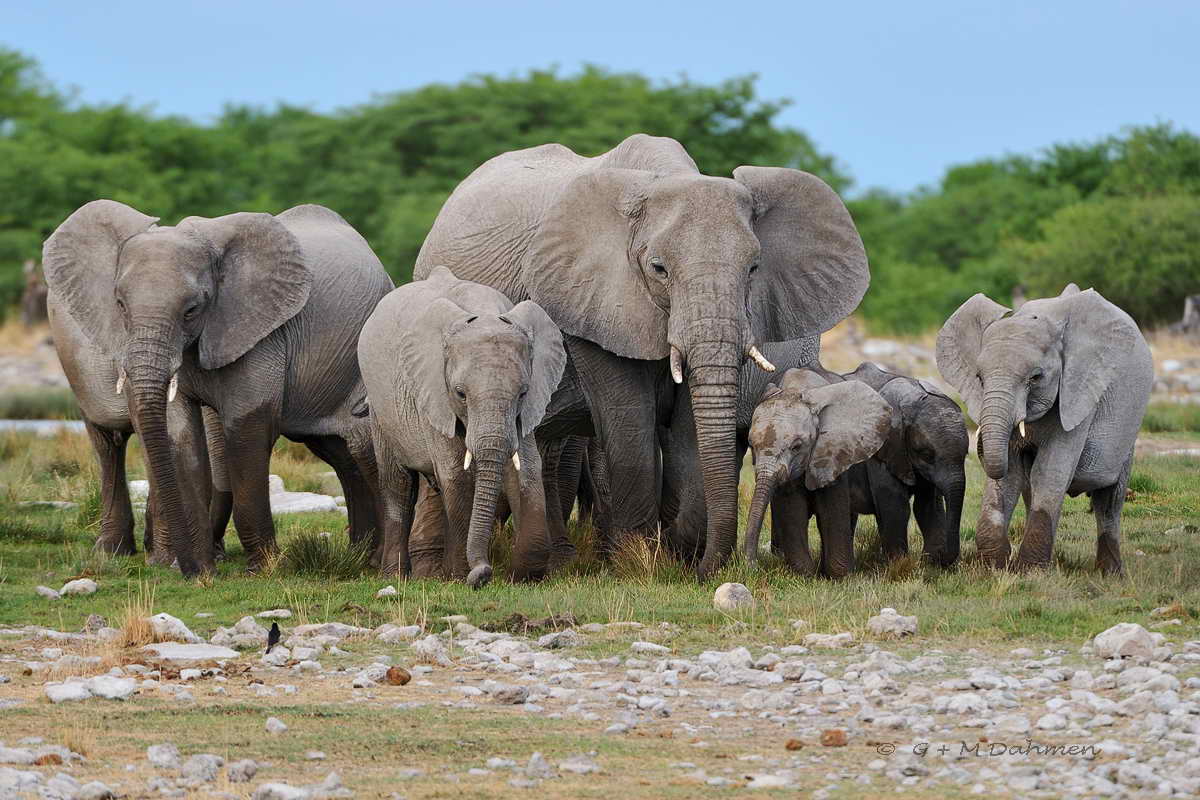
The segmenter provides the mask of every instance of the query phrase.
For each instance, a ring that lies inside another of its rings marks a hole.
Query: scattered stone
[[[715,608],[725,611],[735,611],[753,607],[755,602],[753,596],[750,591],[744,584],[727,582],[718,587],[714,594],[713,604]]]
[[[255,790],[252,796],[252,800],[310,800],[311,794],[306,788],[294,787],[286,783],[278,782],[272,782],[259,785]]]
[[[87,578],[80,578],[67,582],[59,591],[59,595],[87,595],[94,594],[98,589],[98,585],[94,580]]]
[[[176,745],[172,743],[162,743],[164,744],[152,745],[147,748],[147,758],[153,766],[160,768],[171,769],[179,768],[181,765],[181,760],[180,753]]]
[[[786,788],[793,785],[793,780],[784,775],[765,774],[756,774],[749,776],[750,780],[745,787],[749,789],[767,789]]]
[[[387,669],[385,676],[386,681],[389,685],[396,686],[402,686],[408,684],[411,679],[411,673],[402,667],[398,666],[392,666]]]
[[[850,632],[844,632],[835,634],[813,633],[805,635],[803,642],[806,647],[835,649],[849,647],[854,644],[854,635]]]
[[[918,621],[916,616],[901,616],[894,608],[886,607],[881,609],[880,614],[868,619],[868,629],[877,636],[893,637],[898,638],[917,634]]]
[[[394,585],[388,585],[378,590],[375,595],[376,599],[387,597],[395,596],[399,593]]]
[[[841,729],[828,729],[822,731],[820,739],[821,745],[827,747],[843,747],[847,745],[848,739],[846,732]]]
[[[1095,636],[1092,645],[1095,655],[1104,658],[1125,658],[1152,659],[1156,643],[1152,634],[1137,623],[1120,623]]]
[[[258,763],[251,759],[244,759],[229,764],[227,768],[227,775],[230,782],[235,783],[246,783],[252,780],[256,774],[258,769]]]
[[[57,600],[61,598],[60,593],[52,588],[41,585],[35,587],[35,592],[39,595],[51,599]]]
[[[435,634],[430,634],[413,642],[410,649],[418,663],[447,667],[452,666],[448,651],[445,644],[441,638]]]
[[[632,643],[630,648],[633,652],[641,654],[662,655],[671,653],[670,648],[661,645],[644,641],[636,641]]]
[[[390,644],[395,644],[412,641],[420,637],[422,630],[420,625],[399,626],[389,623],[376,628],[374,632],[376,640]]]
[[[185,644],[174,642],[165,642],[143,646],[142,651],[149,654],[162,662],[176,665],[207,661],[217,661],[237,658],[238,653],[230,648],[208,644]]]
[[[325,760],[326,754],[322,751],[317,751],[307,751],[305,754],[305,758],[308,760]]]
[[[189,757],[183,764],[180,771],[184,781],[193,786],[214,781],[220,768],[225,762],[224,758],[211,754],[196,754]]]
[[[275,734],[280,734],[288,730],[288,726],[278,718],[272,716],[267,718],[265,726],[268,733]]]
[[[126,700],[136,691],[137,683],[133,678],[125,678],[109,675],[102,675],[88,679],[86,683],[88,689],[92,695],[107,699]]]
[[[599,765],[587,755],[580,754],[571,757],[564,761],[558,763],[558,769],[561,771],[581,775],[596,773],[600,771]]]
[[[256,616],[260,618],[269,619],[287,619],[292,617],[292,611],[285,608],[280,608],[259,612]]]
[[[531,756],[524,770],[526,776],[530,778],[541,778],[541,779],[554,777],[555,773],[554,769],[546,760],[541,752],[534,752]]]
[[[44,691],[48,699],[53,703],[72,702],[85,700],[91,697],[92,693],[85,682],[77,680],[61,683],[49,683],[44,686]]]
[[[200,644],[203,640],[195,634],[179,619],[166,613],[160,613],[147,618],[156,638],[165,641],[172,641],[193,644]]]
[[[509,704],[513,705],[525,703],[529,697],[529,691],[527,687],[516,685],[499,684],[491,688],[489,693],[495,702],[501,704]]]
[[[80,787],[73,800],[111,800],[117,796],[114,790],[104,783],[97,781],[92,781]]]

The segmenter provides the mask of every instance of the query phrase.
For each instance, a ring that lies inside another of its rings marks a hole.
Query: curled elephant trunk
[[[499,496],[502,489],[506,466],[510,458],[510,449],[503,435],[473,437],[476,445],[471,454],[475,464],[474,498],[467,539],[468,584],[473,588],[480,588],[489,582],[494,572],[488,558]]]
[[[980,420],[979,448],[981,462],[988,477],[994,480],[1001,480],[1008,472],[1009,443],[1014,422],[1012,409],[1013,405],[1011,396],[1000,393],[989,393],[984,402]]]
[[[185,501],[179,484],[177,470],[166,421],[166,405],[172,374],[170,355],[161,338],[146,337],[133,342],[128,351],[128,383],[131,387],[138,432],[142,440],[150,475],[151,491],[155,497],[159,520],[166,525],[169,547],[185,577],[190,579],[214,570],[211,547],[200,548],[200,529],[193,511]]]
[[[743,354],[736,345],[722,348],[721,358],[712,358],[707,366],[697,366],[690,370],[689,379],[705,498],[708,512],[705,551],[697,570],[698,577],[704,581],[722,567],[735,547],[737,538],[738,466],[736,456],[736,410],[739,368]]]
[[[767,509],[779,480],[779,465],[776,459],[763,459],[756,467],[755,487],[749,511],[744,548],[747,561],[756,562],[758,554],[761,530]]]

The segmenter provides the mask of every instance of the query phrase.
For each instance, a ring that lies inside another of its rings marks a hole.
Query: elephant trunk
[[[987,476],[994,480],[1002,479],[1008,472],[1009,443],[1014,421],[1012,394],[1003,391],[987,392],[985,397],[979,422],[980,428],[979,442],[980,458]]]
[[[689,380],[705,499],[708,511],[705,552],[697,569],[701,581],[711,576],[724,564],[736,545],[737,530],[738,476],[736,437],[736,420],[739,368],[744,354],[736,342],[725,341],[715,346],[689,348]]]
[[[956,469],[952,476],[937,487],[945,502],[945,540],[941,558],[941,566],[952,566],[959,558],[961,521],[966,482],[964,469],[960,468]]]
[[[492,578],[492,568],[488,558],[499,496],[502,489],[505,471],[512,452],[504,435],[500,433],[469,437],[475,443],[471,451],[475,464],[475,474],[473,503],[467,538],[468,583],[474,588],[480,588]]]
[[[757,560],[761,530],[767,508],[780,478],[779,461],[773,458],[763,458],[756,466],[755,486],[748,516],[744,549],[747,561],[753,562]]]
[[[166,343],[171,340],[170,333],[156,330],[147,334],[135,336],[127,351],[128,381],[134,405],[137,430],[142,440],[159,522],[165,524],[170,551],[178,561],[182,574],[189,579],[213,570],[210,548],[199,549],[200,533],[193,511],[183,499],[166,419],[168,386],[173,374],[176,357]]]

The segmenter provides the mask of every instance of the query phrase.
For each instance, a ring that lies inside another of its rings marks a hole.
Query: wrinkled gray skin
[[[518,580],[542,578],[548,568],[551,545],[540,456],[534,434],[563,375],[566,359],[560,331],[536,302],[526,301],[514,306],[503,294],[486,286],[459,280],[445,268],[434,269],[427,279],[397,288],[380,303],[363,328],[357,349],[372,412],[372,429],[384,503],[384,549],[386,569],[408,573],[408,545],[418,473],[432,479],[440,491],[445,518],[444,556],[446,572],[478,589],[493,576],[488,554],[500,494],[504,493],[516,517],[512,575]]]
[[[415,277],[426,277],[436,265],[446,265],[459,277],[491,285],[516,302],[531,298],[541,305],[564,333],[568,355],[580,378],[612,480],[612,535],[653,535],[659,527],[659,463],[655,430],[668,419],[676,394],[668,359],[676,361],[680,381],[686,378],[695,423],[708,519],[705,554],[697,569],[703,579],[718,569],[737,543],[736,407],[739,370],[751,347],[762,341],[784,341],[818,334],[849,314],[863,296],[869,279],[866,255],[851,218],[837,195],[817,177],[787,168],[739,167],[732,179],[704,176],[678,141],[636,134],[601,156],[585,159],[556,143],[504,154],[485,163],[459,185],[442,209],[418,256]]]
[[[891,559],[908,554],[909,501],[924,539],[924,553],[927,560],[941,566],[950,566],[958,559],[960,545],[961,514],[965,490],[965,461],[969,448],[968,435],[962,413],[957,404],[931,384],[885,371],[868,362],[842,377],[865,383],[878,392],[893,407],[893,425],[888,438],[878,453],[865,464],[871,506],[876,517],[884,553]]]
[[[85,426],[100,466],[102,512],[96,549],[118,555],[133,555],[136,551],[133,514],[126,477],[125,456],[128,440],[135,432],[127,393],[117,394],[118,367],[115,361],[94,346],[62,307],[62,301],[51,291],[47,300],[48,317],[56,351],[81,410]],[[187,475],[187,490],[196,492],[191,502],[207,518],[217,552],[223,551],[223,536],[233,506],[224,465],[223,449],[208,450],[204,425],[194,404],[178,402],[168,405],[168,426],[180,473]],[[173,559],[163,536],[154,537],[154,498],[148,499],[144,544],[150,562],[170,564]]]
[[[1098,528],[1096,567],[1104,573],[1120,573],[1119,527],[1135,442],[1153,383],[1153,364],[1148,346],[1131,317],[1093,290],[1081,291],[1072,283],[1057,297],[1029,301],[1015,313],[979,293],[966,302],[947,320],[937,339],[937,364],[944,377],[961,393],[971,416],[979,422],[978,454],[988,477],[976,532],[979,553],[994,567],[1005,567],[1009,559],[1008,524],[1018,498],[1027,491],[1028,514],[1023,540],[1014,567],[1049,566],[1064,495],[1090,495]]]
[[[359,331],[374,306],[393,286],[367,243],[338,214],[319,206],[300,206],[278,215],[238,213],[212,219],[191,216],[172,227],[155,226],[156,219],[114,201],[96,200],[75,211],[48,239],[42,252],[47,281],[81,331],[125,371],[133,422],[144,444],[152,490],[181,571],[188,578],[213,571],[214,547],[173,455],[167,424],[169,385],[175,375],[180,399],[214,410],[209,420],[220,429],[233,497],[235,526],[254,572],[276,546],[267,485],[270,451],[279,434],[301,442],[334,467],[346,493],[352,540],[363,541],[375,527],[374,464],[368,421],[351,413],[366,401],[354,349]]]
[[[700,458],[690,399],[685,392],[680,394],[668,426],[659,430],[662,459],[662,499],[660,507],[665,538],[673,553],[689,563],[699,560],[703,555],[706,543],[707,511],[703,489]],[[738,400],[736,409],[737,463],[741,465],[748,445],[748,435],[752,414],[769,383],[789,369],[799,367],[819,368],[820,336],[813,336],[791,342],[767,342],[760,349],[777,370],[776,374],[765,372],[751,362],[744,363],[739,374]]]
[[[759,538],[768,503],[772,514],[772,550],[781,554],[792,569],[806,575],[817,571],[829,577],[843,577],[853,570],[853,515],[859,512],[846,471],[875,455],[886,439],[893,423],[891,405],[866,384],[806,369],[792,369],[766,388],[753,414],[748,436],[755,460],[755,486],[749,512],[744,546],[747,560],[754,563],[759,553]],[[808,549],[808,519],[815,514],[821,541],[820,564],[814,565]]]

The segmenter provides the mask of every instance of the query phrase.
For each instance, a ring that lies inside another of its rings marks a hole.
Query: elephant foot
[[[136,545],[134,540],[131,536],[127,538],[121,538],[116,540],[108,539],[98,539],[95,545],[96,550],[116,556],[130,556],[136,554]]]
[[[562,567],[570,563],[576,558],[577,552],[575,546],[569,542],[557,544],[552,550],[550,556],[549,567],[552,571]]]
[[[1115,559],[1100,557],[1096,561],[1095,568],[1104,575],[1107,576],[1124,577],[1124,572],[1123,565],[1119,558]]]
[[[155,549],[147,553],[146,560],[149,565],[165,567],[176,567],[175,558],[170,552],[160,549]]]
[[[1051,567],[1049,560],[1035,560],[1023,558],[1020,556],[1010,563],[1009,567],[1012,572],[1019,573],[1027,573],[1035,570],[1048,569]]]
[[[471,570],[466,579],[467,584],[472,588],[477,590],[481,588],[491,581],[493,574],[493,570],[491,564],[481,564]]]

